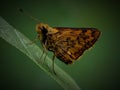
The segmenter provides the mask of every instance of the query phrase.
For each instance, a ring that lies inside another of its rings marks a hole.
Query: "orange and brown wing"
[[[84,51],[91,47],[96,42],[100,35],[100,33],[97,29],[93,28],[54,28],[58,30],[59,31],[55,34],[58,35],[55,37],[57,37],[55,45],[56,45],[54,52],[55,52],[56,57],[62,61],[67,64],[71,64],[74,60],[76,60],[82,55]]]

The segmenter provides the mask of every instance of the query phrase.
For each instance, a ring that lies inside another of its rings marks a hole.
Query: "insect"
[[[54,70],[54,60],[56,56],[59,60],[60,60],[66,64],[70,64],[72,63],[80,57],[84,52],[85,51],[94,45],[94,44],[98,39],[100,35],[100,31],[98,29],[94,28],[77,28],[61,27],[50,27],[49,25],[41,23],[40,23],[36,25],[36,31],[38,35],[38,38],[42,44],[42,45],[44,49],[45,50],[52,51],[54,55],[53,56],[53,72]]]
[[[83,53],[84,51],[93,46],[95,42],[96,42],[100,35],[100,33],[97,29],[93,28],[71,28],[57,27],[53,28],[47,25],[48,24],[43,24],[41,23],[36,26],[36,30],[38,34],[38,37],[42,43],[44,48],[46,48],[48,50],[53,52],[54,54],[54,58],[55,56],[66,64],[70,64],[74,61],[78,59]]]

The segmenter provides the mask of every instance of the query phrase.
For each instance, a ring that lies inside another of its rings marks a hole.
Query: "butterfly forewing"
[[[54,28],[59,31],[53,34],[54,37],[51,37],[52,40],[54,40],[54,52],[57,58],[58,58],[62,61],[67,64],[71,64],[73,61],[78,59],[83,53],[83,52],[92,46],[93,46],[93,45],[97,40],[100,34],[100,33],[97,29],[93,28],[62,28],[58,27],[60,28]]]

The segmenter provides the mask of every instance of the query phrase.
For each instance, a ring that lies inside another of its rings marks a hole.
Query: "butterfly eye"
[[[41,34],[41,27],[40,26],[36,26],[36,32],[39,34]]]

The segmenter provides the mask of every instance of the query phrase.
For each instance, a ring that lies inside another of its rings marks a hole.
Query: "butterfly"
[[[49,25],[41,23],[40,23],[36,25],[36,31],[38,35],[39,40],[41,41],[42,45],[46,50],[51,51],[54,53],[53,58],[53,62],[55,57],[56,57],[60,60],[66,64],[70,64],[72,63],[80,57],[84,52],[86,50],[93,46],[94,44],[98,39],[100,35],[100,31],[98,29],[94,28],[77,28],[61,27],[50,27]]]
[[[41,42],[43,47],[43,51],[47,52],[48,51],[46,50],[51,51],[54,53],[53,57],[52,61],[53,59],[53,72],[55,72],[54,67],[54,62],[56,56],[59,60],[60,60],[66,64],[70,64],[74,62],[74,61],[79,59],[79,58],[84,52],[85,51],[94,45],[96,41],[97,41],[99,37],[101,32],[98,29],[94,28],[78,28],[62,27],[50,27],[49,25],[42,23],[38,23],[36,26],[36,31],[38,35],[37,37],[40,41]],[[27,13],[24,13],[28,16],[34,20],[39,22],[39,20],[32,16]],[[23,13],[23,10],[21,9],[18,10]]]

